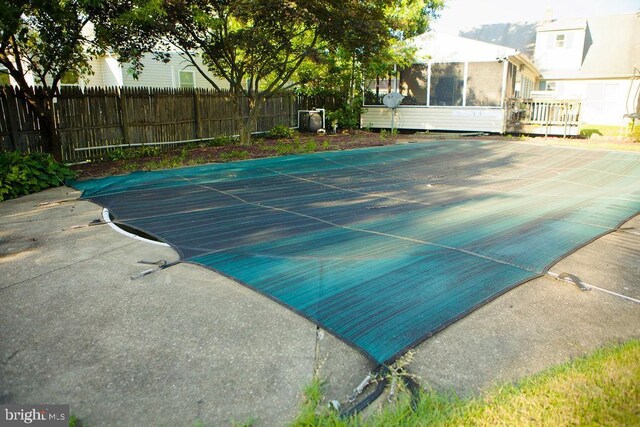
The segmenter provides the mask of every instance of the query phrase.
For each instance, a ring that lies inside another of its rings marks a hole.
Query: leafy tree
[[[303,64],[299,70],[300,80],[309,82],[296,90],[303,94],[344,100],[331,114],[341,128],[359,127],[359,117],[362,106],[362,83],[380,79],[393,74],[396,66],[400,68],[408,66],[412,63],[416,50],[406,40],[428,30],[430,22],[437,17],[438,12],[444,5],[444,0],[396,0],[385,8],[385,21],[390,37],[387,43],[379,45],[367,45],[365,49],[355,43],[344,45],[335,45]]]
[[[94,39],[86,28],[101,2],[97,0],[0,0],[0,64],[4,66],[22,91],[28,103],[40,117],[44,150],[53,154],[56,160],[62,160],[61,143],[55,127],[54,99],[58,92],[60,83],[65,76],[74,75],[81,76],[91,72],[89,61],[96,52]]]
[[[413,0],[235,0],[122,0],[112,13],[110,32],[123,35],[120,52],[123,58],[134,58],[147,49],[159,53],[175,47],[193,64],[215,89],[220,89],[207,72],[228,81],[231,99],[235,102],[235,118],[243,144],[249,142],[257,120],[258,111],[264,101],[279,91],[301,84],[296,72],[307,59],[321,56],[323,52],[340,46],[351,52],[357,49],[363,56],[371,55],[389,45],[394,37],[390,30],[398,17],[391,16],[387,11]],[[195,57],[197,51],[202,55],[206,70],[199,67]]]

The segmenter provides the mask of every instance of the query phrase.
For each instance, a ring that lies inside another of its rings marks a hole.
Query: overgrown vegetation
[[[280,124],[275,126],[268,132],[267,136],[270,138],[290,138],[294,136],[296,132],[288,126],[283,124]]]
[[[630,121],[626,126],[606,125],[601,125],[583,124],[580,130],[580,137],[585,138],[603,137],[624,138],[629,138],[635,142],[640,142],[640,122],[636,121],[635,125]]]
[[[62,185],[66,179],[71,179],[75,177],[75,173],[65,166],[55,161],[52,156],[48,154],[38,153],[22,154],[18,152],[2,152],[0,155],[0,201],[25,195],[40,191],[47,188]]]
[[[161,151],[159,147],[155,146],[141,146],[143,147],[132,149],[134,148],[125,148],[119,147],[113,150],[108,152],[107,158],[112,161],[120,160],[135,159],[149,157],[158,155]]]
[[[341,129],[346,129],[348,130],[360,128],[360,120],[361,114],[365,111],[361,104],[361,99],[357,99],[350,102],[346,101],[336,109],[328,112],[327,115],[327,120],[331,125]]]
[[[149,146],[137,148],[125,148],[115,149],[104,155],[102,160],[73,165],[72,169],[78,172],[81,177],[91,177],[121,174],[139,170],[152,170],[219,162],[227,162],[252,158],[299,154],[323,151],[393,144],[394,140],[380,140],[377,134],[360,131],[335,135],[313,135],[294,132],[291,138],[259,138],[250,146],[240,144],[237,138],[222,137],[204,141],[192,142],[177,146],[163,146],[156,148]]]
[[[384,129],[380,130],[379,137],[380,135],[380,139],[384,140],[384,139],[396,137],[399,133],[397,128],[396,128],[388,130]]]
[[[415,410],[407,393],[400,393],[395,404],[385,405],[384,409],[366,418],[360,415],[344,419],[323,404],[322,383],[316,378],[304,391],[305,399],[293,426],[384,426],[427,425],[450,426],[537,425],[561,426],[566,425],[640,425],[640,340],[635,339],[626,343],[597,350],[589,356],[577,359],[550,369],[540,374],[526,378],[517,383],[495,387],[478,398],[460,399],[456,395],[427,390],[421,392]]]

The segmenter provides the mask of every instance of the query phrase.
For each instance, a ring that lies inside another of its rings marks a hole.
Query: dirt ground
[[[173,167],[234,161],[284,155],[301,154],[313,152],[331,151],[423,141],[464,139],[524,141],[550,145],[557,145],[630,151],[640,151],[640,144],[629,138],[612,137],[572,138],[520,136],[479,133],[432,132],[402,133],[398,135],[392,135],[386,132],[373,132],[357,130],[333,135],[322,135],[296,134],[293,138],[283,139],[256,138],[251,145],[227,144],[220,146],[211,146],[203,144],[196,146],[178,146],[159,151],[157,155],[135,158],[114,160],[106,159],[73,165],[72,169],[78,174],[78,178],[90,178],[122,174],[142,170],[163,169]]]

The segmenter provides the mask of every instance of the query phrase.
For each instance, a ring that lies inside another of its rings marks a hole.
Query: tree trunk
[[[40,133],[42,144],[42,150],[53,155],[54,159],[59,162],[62,162],[62,149],[55,118],[54,98],[58,92],[57,85],[49,86],[44,80],[41,86],[34,87],[27,82],[25,75],[22,69],[19,65],[14,66],[5,57],[3,63],[9,71],[11,76],[16,82],[19,89],[15,91],[16,98],[28,105],[30,111],[37,116],[40,126]]]
[[[236,99],[236,116],[235,120],[239,131],[240,144],[245,145],[251,145],[252,133],[256,130],[258,110],[259,111],[260,102],[251,97],[247,98],[248,103],[248,107],[246,112],[243,103],[244,97],[237,96]]]
[[[58,132],[57,126],[55,122],[55,115],[53,97],[49,96],[35,88],[30,91],[21,90],[23,98],[37,114],[40,125],[40,134],[42,141],[42,148],[44,152],[51,154],[57,162],[63,162],[61,142]]]
[[[63,162],[61,142],[55,122],[54,113],[52,109],[47,109],[44,114],[40,116],[41,130],[41,136],[43,143],[43,150],[48,153],[52,154],[54,158],[57,162]]]

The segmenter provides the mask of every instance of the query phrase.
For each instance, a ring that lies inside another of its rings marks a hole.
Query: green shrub
[[[153,157],[159,155],[161,152],[161,148],[157,146],[142,146],[137,149],[133,151],[133,153],[135,157],[133,158],[138,158]]]
[[[207,146],[215,147],[220,146],[229,145],[234,143],[238,141],[238,137],[228,136],[218,136],[207,140],[203,143]]]
[[[141,158],[157,156],[161,153],[161,148],[154,146],[142,146],[138,148],[126,148],[119,147],[115,149],[108,152],[107,156],[109,160],[113,161],[122,160],[137,159]]]
[[[395,128],[391,130],[382,129],[379,134],[381,140],[382,139],[383,140],[388,138],[391,137],[396,137],[399,133],[398,129],[396,128]]]
[[[23,154],[17,152],[2,152],[0,155],[0,201],[17,197],[37,192],[50,187],[54,187],[63,184],[65,179],[71,179],[75,177],[75,173],[66,166],[56,162],[50,154],[37,153]]]
[[[295,131],[289,127],[285,125],[281,124],[275,126],[268,132],[268,136],[271,138],[292,138],[295,133]]]
[[[327,113],[327,121],[333,126],[334,122],[339,129],[356,129],[360,127],[360,117],[364,110],[358,101],[356,101],[351,104],[344,104],[337,110],[331,111]]]
[[[595,135],[602,136],[603,134],[599,129],[595,128],[584,128],[580,130],[580,132],[579,136],[585,138],[591,138],[591,136],[595,134]]]
[[[318,143],[315,141],[310,141],[304,144],[303,152],[310,153],[317,151],[318,149]]]
[[[284,142],[280,141],[274,146],[270,148],[271,151],[275,151],[278,155],[282,156],[287,155],[297,154],[303,151],[304,147],[303,148],[300,141],[295,140],[290,142]]]

